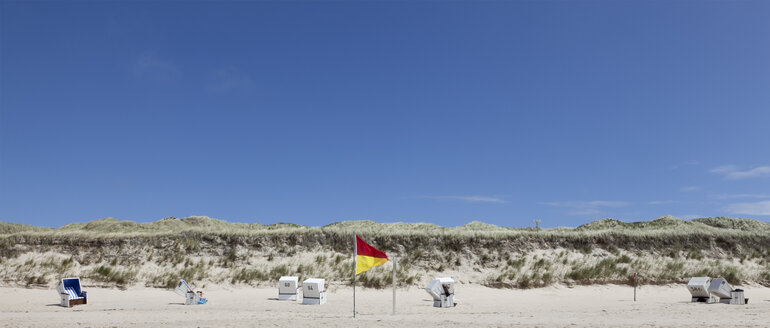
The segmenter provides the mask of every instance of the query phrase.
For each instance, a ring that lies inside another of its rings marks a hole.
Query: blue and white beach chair
[[[57,286],[57,290],[59,293],[61,302],[61,306],[66,307],[70,307],[74,305],[83,304],[87,304],[87,296],[86,292],[81,290],[80,279],[78,278],[65,278],[60,281]]]
[[[189,286],[185,280],[180,280],[175,289],[174,292],[181,296],[185,297],[185,305],[202,304],[207,304],[207,299],[202,297],[202,293],[200,290],[198,293],[194,292],[192,288]]]

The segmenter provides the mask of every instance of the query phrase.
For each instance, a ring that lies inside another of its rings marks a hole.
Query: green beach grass
[[[434,276],[452,276],[461,283],[479,284],[499,288],[532,288],[556,284],[584,284],[629,283],[635,271],[643,284],[680,283],[698,275],[721,276],[736,284],[752,283],[770,285],[770,223],[747,219],[725,218],[705,218],[688,221],[666,216],[650,221],[627,223],[610,219],[601,220],[577,227],[544,229],[503,227],[477,222],[455,227],[445,227],[424,223],[378,223],[371,221],[343,221],[316,228],[281,222],[270,225],[235,223],[205,217],[167,218],[146,224],[110,218],[49,228],[0,222],[0,283],[15,286],[50,286],[63,276],[81,276],[86,284],[124,288],[135,284],[167,288],[182,279],[204,283],[257,286],[273,284],[282,275],[325,278],[332,284],[352,284],[352,234],[357,234],[379,249],[399,258],[398,283],[403,286],[420,286]],[[363,287],[382,288],[392,285],[391,264],[386,264],[358,276]]]

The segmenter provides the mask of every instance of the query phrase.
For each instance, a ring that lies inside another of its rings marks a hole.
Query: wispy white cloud
[[[227,67],[213,70],[211,74],[211,79],[206,88],[209,92],[220,93],[237,92],[246,93],[253,92],[256,87],[256,84],[250,76],[244,72],[234,67]]]
[[[597,208],[576,208],[568,211],[568,214],[573,215],[597,215],[602,213],[602,211]]]
[[[614,208],[627,206],[631,204],[623,201],[606,201],[598,200],[596,201],[574,201],[552,202],[542,202],[538,204],[554,207],[559,207],[568,209],[568,214],[573,215],[592,215],[601,214],[602,212],[601,208]]]
[[[567,201],[563,202],[541,202],[540,204],[556,207],[620,207],[629,205],[629,202],[617,201]]]
[[[663,205],[676,204],[680,203],[680,201],[674,200],[663,200],[661,201],[651,201],[646,204],[651,205]]]
[[[507,203],[507,201],[499,197],[483,196],[426,196],[423,198],[427,198],[439,200],[455,200],[467,202],[472,203]]]
[[[735,171],[739,168],[735,165],[721,165],[723,166],[718,166],[711,169],[709,173],[718,174],[727,174]]]
[[[670,165],[670,169],[675,170],[683,167],[692,166],[696,166],[701,164],[699,161],[695,160],[690,160],[675,164],[671,166]]]
[[[722,166],[716,167],[710,170],[711,173],[724,176],[724,178],[730,180],[734,180],[752,178],[757,178],[770,177],[770,166],[761,166],[746,170],[742,170],[738,167],[734,165],[726,165]]]
[[[143,54],[134,62],[132,67],[134,75],[139,79],[157,86],[171,82],[177,79],[180,74],[180,71],[175,63],[161,58],[155,54],[149,52]]]
[[[754,198],[759,199],[766,198],[770,199],[770,194],[720,194],[718,195],[713,195],[712,197],[716,199],[730,199],[749,198]]]
[[[681,190],[679,191],[684,192],[690,192],[699,191],[700,189],[700,187],[696,186],[686,186],[679,189]]]
[[[728,205],[726,208],[727,211],[734,214],[757,215],[770,215],[770,200],[761,201],[750,203],[737,203]]]

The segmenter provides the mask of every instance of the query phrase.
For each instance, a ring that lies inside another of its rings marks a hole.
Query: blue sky
[[[176,2],[4,2],[0,2],[0,221],[52,226],[107,217],[145,222],[172,216],[204,215],[237,222],[290,222],[318,226],[341,220],[418,221],[454,226],[477,220],[505,226],[531,226],[534,218],[544,226],[575,226],[597,219],[646,220],[669,214],[683,218],[725,216],[770,219],[770,2],[618,1],[562,2]]]

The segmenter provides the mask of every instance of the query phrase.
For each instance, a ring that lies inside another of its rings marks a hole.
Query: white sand
[[[209,287],[204,291],[210,302],[205,305],[184,306],[182,297],[163,289],[136,288],[126,291],[98,288],[87,288],[90,304],[66,308],[58,307],[58,297],[54,289],[0,288],[0,326],[7,327],[203,327],[282,326],[319,325],[337,327],[424,327],[428,326],[463,327],[487,326],[500,327],[702,327],[710,326],[770,327],[770,288],[744,287],[750,303],[744,306],[716,304],[693,304],[689,302],[690,296],[684,285],[670,286],[644,286],[638,292],[638,301],[633,303],[633,289],[627,286],[590,286],[570,288],[560,286],[527,290],[511,290],[491,289],[474,285],[456,285],[458,307],[449,309],[433,308],[428,293],[418,288],[398,290],[397,316],[391,316],[391,290],[357,290],[359,318],[352,318],[352,288],[332,288],[328,296],[328,303],[320,306],[302,305],[298,302],[277,302],[277,288],[255,288]]]

